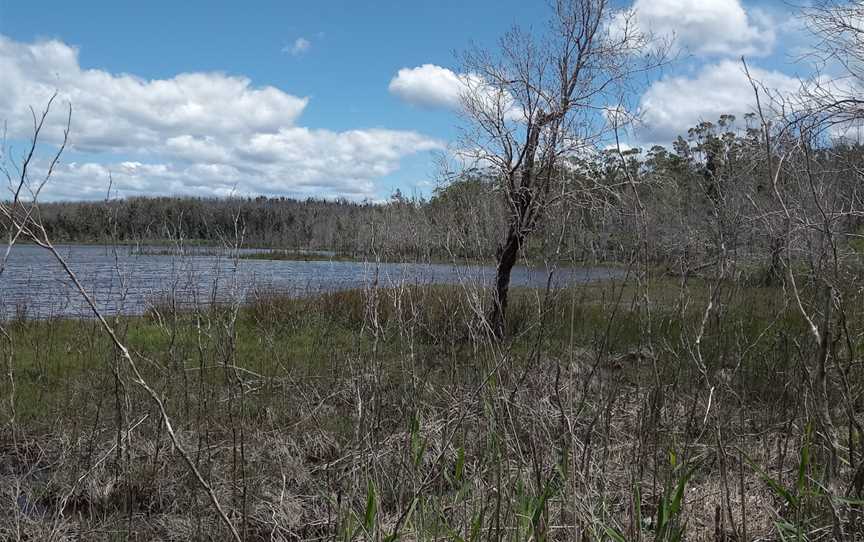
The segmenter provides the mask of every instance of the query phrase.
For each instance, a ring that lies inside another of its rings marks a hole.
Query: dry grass
[[[800,322],[780,302],[781,291],[729,288],[701,343],[704,368],[693,360],[693,342],[707,297],[704,282],[689,283],[684,307],[677,282],[668,279],[653,285],[651,313],[638,301],[643,292],[631,285],[608,283],[552,293],[517,291],[508,342],[490,340],[476,303],[482,296],[468,288],[434,287],[346,292],[302,299],[263,295],[235,313],[230,306],[175,314],[166,306],[157,314],[122,320],[122,337],[165,402],[179,438],[245,540],[396,540],[557,540],[674,540],[678,528],[687,540],[743,540],[777,540],[779,522],[794,523],[811,540],[858,536],[857,503],[845,499],[857,462],[857,432],[846,433],[840,401],[832,410],[834,439],[841,444],[835,470],[826,472],[829,456],[810,405],[813,398]],[[230,536],[199,486],[174,452],[158,413],[89,322],[21,322],[10,327],[16,395],[16,423],[5,423],[0,443],[0,538],[15,540],[222,540]],[[680,480],[692,470],[667,531],[659,530],[660,510],[672,501]],[[794,511],[776,488],[783,486],[800,499]],[[856,387],[861,368],[850,366],[844,376]],[[830,392],[839,395],[841,373],[834,372]]]

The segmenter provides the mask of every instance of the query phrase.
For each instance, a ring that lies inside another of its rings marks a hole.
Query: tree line
[[[766,273],[776,273],[778,243],[761,218],[774,199],[770,164],[754,114],[740,120],[725,114],[716,123],[702,122],[668,147],[655,146],[650,149],[609,150],[578,158],[568,157],[556,178],[568,197],[547,208],[548,215],[521,252],[529,260],[554,258],[572,262],[626,262],[645,240],[650,262],[676,269],[694,270],[713,261],[724,250],[739,260],[764,267]],[[473,170],[436,189],[430,197],[405,197],[397,191],[387,202],[255,197],[247,198],[145,197],[78,202],[40,202],[40,218],[51,238],[59,242],[194,243],[235,244],[282,249],[327,250],[355,257],[378,256],[416,261],[430,259],[491,260],[502,247],[501,233],[508,216],[508,208],[489,171]],[[864,167],[864,146],[841,140],[813,149],[810,165],[829,177],[837,200],[858,203],[858,174]],[[853,250],[862,232],[862,216],[847,214],[837,225],[837,233]],[[643,208],[647,240],[640,239],[638,205]],[[786,190],[792,186],[791,171],[780,180]],[[797,140],[778,144],[771,154],[779,157],[780,145],[795,145]]]

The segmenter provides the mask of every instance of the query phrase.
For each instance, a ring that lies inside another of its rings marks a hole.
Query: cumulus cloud
[[[466,87],[462,78],[449,69],[432,64],[425,64],[418,67],[400,69],[389,85],[389,91],[404,101],[421,107],[457,109],[460,105],[460,98]]]
[[[686,135],[686,130],[704,120],[714,122],[723,114],[732,114],[740,116],[753,111],[755,106],[753,90],[740,62],[728,60],[703,67],[694,77],[670,76],[653,83],[641,97],[640,105],[643,115],[644,128],[639,131],[640,140],[664,143],[672,141],[679,135]],[[765,87],[784,93],[792,93],[799,89],[801,83],[794,78],[777,71],[766,70],[750,66],[751,75]]]
[[[425,64],[418,67],[400,69],[389,84],[389,91],[407,103],[426,108],[439,108],[457,111],[462,109],[464,96],[469,96],[471,100],[481,105],[485,109],[501,108],[507,121],[522,122],[525,117],[510,93],[505,90],[493,87],[476,74],[464,73],[458,74],[449,69],[432,64]]]
[[[0,36],[0,72],[3,76],[0,86],[0,112],[9,124],[10,134],[27,134],[32,127],[28,107],[44,104],[50,95],[59,90],[61,100],[73,103],[73,142],[81,150],[123,150],[158,144],[168,137],[186,135],[197,137],[276,130],[281,126],[293,124],[308,103],[308,99],[293,96],[273,87],[253,87],[248,78],[215,73],[184,73],[169,79],[146,80],[129,74],[114,74],[100,70],[80,68],[77,49],[58,41],[44,41],[31,44],[22,43]],[[51,122],[51,135],[57,137],[61,131],[60,110]]]
[[[678,45],[693,53],[703,55],[716,55],[749,56],[769,54],[775,42],[776,35],[768,15],[758,10],[747,11],[739,0],[636,0],[632,6],[635,13],[635,22],[641,30],[664,36],[674,36]]]
[[[442,143],[412,131],[360,130],[337,132],[300,127],[295,124],[308,103],[308,98],[294,96],[272,86],[255,87],[248,78],[217,73],[183,73],[169,79],[146,80],[132,75],[80,67],[77,49],[56,40],[21,43],[0,35],[0,119],[7,121],[9,138],[29,139],[32,129],[29,106],[40,108],[55,91],[60,91],[54,112],[46,124],[45,142],[59,142],[65,119],[59,103],[71,102],[73,108],[71,142],[72,153],[87,153],[87,159],[60,167],[49,196],[84,198],[103,193],[109,168],[113,173],[114,185],[120,195],[167,193],[222,195],[234,189],[241,193],[372,197],[376,195],[375,179],[397,170],[404,156],[442,147]]]
[[[311,47],[311,42],[307,39],[303,37],[298,37],[293,43],[292,45],[283,48],[283,52],[287,52],[294,56],[298,56],[308,51]]]

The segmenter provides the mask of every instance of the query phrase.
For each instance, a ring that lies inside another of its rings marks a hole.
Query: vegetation
[[[583,2],[559,0],[552,4],[553,14],[545,32],[539,37],[517,26],[501,39],[500,52],[474,51],[466,55],[466,88],[462,100],[470,125],[463,152],[473,163],[486,164],[496,188],[500,190],[507,207],[505,233],[496,253],[496,281],[489,317],[497,336],[503,337],[511,273],[528,238],[545,221],[548,207],[562,200],[570,200],[570,206],[588,205],[579,175],[569,176],[564,169],[568,157],[598,145],[618,123],[623,104],[612,110],[616,113],[592,115],[585,112],[608,109],[622,86],[632,83],[633,76],[662,64],[663,55],[648,36],[636,30],[627,19],[606,0]]]
[[[557,138],[574,133],[555,124],[569,114],[540,104],[518,135],[536,165],[506,169],[484,165],[461,171],[428,200],[394,197],[384,204],[256,199],[208,200],[169,198],[45,204],[37,197],[52,175],[34,179],[31,165],[45,116],[35,118],[31,153],[4,170],[12,196],[0,204],[7,249],[0,261],[0,281],[16,243],[30,241],[51,255],[93,310],[93,320],[13,319],[0,322],[0,350],[6,374],[0,389],[0,538],[16,540],[471,540],[854,540],[864,538],[864,428],[862,420],[864,333],[862,147],[835,136],[837,124],[861,119],[857,101],[819,80],[796,97],[777,98],[752,80],[756,109],[741,120],[728,115],[694,127],[669,148],[563,151]],[[140,243],[161,239],[181,248],[187,243],[219,244],[230,254],[249,244],[284,250],[325,250],[377,260],[495,260],[498,275],[494,284],[380,286],[374,279],[362,289],[296,298],[263,291],[245,302],[181,307],[174,291],[144,316],[103,315],[54,243],[60,240]],[[561,262],[615,264],[624,275],[601,283],[510,290],[508,265],[544,260],[553,276]],[[805,16],[825,38],[825,55],[841,55],[858,43],[844,25],[864,7],[817,2]],[[573,28],[598,28],[605,1],[556,2],[565,44]],[[619,109],[614,109],[610,133],[618,134]]]
[[[179,314],[166,305],[143,317],[122,320],[122,341],[143,362],[142,375],[160,394],[177,433],[244,539],[385,538],[395,533],[418,538],[507,539],[546,538],[673,539],[674,533],[768,536],[782,528],[808,532],[834,522],[852,537],[858,497],[843,495],[854,486],[854,467],[814,446],[818,434],[803,397],[812,396],[812,382],[800,373],[814,351],[794,345],[806,337],[806,324],[777,289],[725,284],[721,315],[700,328],[701,313],[712,292],[704,280],[654,280],[649,294],[657,301],[647,336],[645,315],[634,299],[642,294],[628,282],[571,288],[552,297],[536,320],[537,293],[518,289],[513,302],[514,314],[526,314],[522,321],[510,320],[508,343],[491,340],[490,329],[472,325],[472,296],[458,286],[357,291],[300,299],[263,296],[246,307],[209,308]],[[3,525],[5,537],[23,531],[36,538],[84,536],[107,539],[119,529],[137,539],[225,538],[230,535],[215,519],[205,495],[173,453],[162,422],[95,321],[20,321],[7,328],[16,359],[15,426],[6,436],[4,484],[7,502],[17,504]],[[699,333],[701,364],[694,363],[693,339]],[[850,368],[850,386],[858,382],[860,370]],[[849,324],[859,327],[862,315],[857,309]],[[831,400],[843,404],[839,386]]]

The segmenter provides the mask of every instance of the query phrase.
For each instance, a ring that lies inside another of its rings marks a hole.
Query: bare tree
[[[463,76],[465,88],[462,98],[467,126],[462,143],[462,153],[472,164],[489,170],[508,205],[509,214],[503,239],[497,250],[496,283],[489,321],[493,331],[499,337],[503,335],[511,272],[529,235],[542,224],[547,206],[567,198],[567,192],[553,188],[562,180],[563,159],[594,148],[610,134],[612,116],[620,124],[623,96],[634,75],[657,66],[665,57],[666,48],[637,29],[633,12],[615,11],[608,0],[556,0],[547,30],[541,37],[516,27],[503,36],[496,52],[475,49],[465,54]]]
[[[31,108],[33,123],[33,136],[20,165],[16,164],[13,158],[8,158],[9,165],[0,161],[0,171],[6,178],[11,197],[9,202],[0,201],[0,222],[6,230],[7,244],[0,260],[0,274],[4,270],[13,245],[21,239],[25,239],[48,251],[58,263],[77,291],[84,299],[120,358],[131,370],[134,382],[143,389],[156,405],[172,444],[200,485],[206,492],[220,519],[228,529],[233,540],[240,541],[241,535],[221,504],[211,484],[206,481],[174,429],[162,396],[145,379],[135,362],[135,355],[121,339],[116,327],[109,322],[97,305],[91,293],[85,288],[64,257],[53,243],[42,221],[39,209],[39,198],[44,187],[49,183],[67,145],[71,123],[72,108],[70,103],[61,143],[43,173],[35,176],[32,172],[34,159],[45,120],[57,95],[56,92],[50,99],[40,116]],[[11,353],[8,358],[7,374],[12,392],[10,403],[13,425],[15,420],[14,378],[12,368],[12,358]],[[89,472],[77,480],[72,489],[62,500],[60,511]],[[9,336],[2,324],[2,313],[0,313],[0,336],[7,340]],[[118,448],[123,438],[118,437]],[[5,158],[5,152],[0,158]]]
[[[796,106],[798,117],[819,118],[823,129],[835,127],[848,128],[853,126],[860,127],[860,123],[864,118],[864,99],[860,96],[864,83],[864,4],[858,1],[838,0],[816,0],[813,4],[802,10],[804,24],[816,40],[806,58],[814,62],[817,69],[804,86],[800,101]]]
[[[37,200],[42,190],[47,183],[67,145],[71,122],[71,104],[69,107],[61,143],[43,173],[34,177],[34,159],[38,143],[46,119],[57,96],[55,92],[49,99],[43,111],[39,114],[31,107],[33,136],[19,165],[17,164],[5,144],[5,132],[4,143],[0,148],[0,172],[6,180],[8,200],[0,199],[0,215],[6,239],[6,246],[0,258],[0,275],[2,275],[8,261],[12,248],[25,232],[27,224],[37,209]]]

